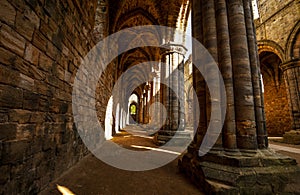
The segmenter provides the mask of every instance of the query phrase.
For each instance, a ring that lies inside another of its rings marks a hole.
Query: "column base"
[[[300,170],[295,160],[288,157],[277,154],[270,150],[258,150],[256,154],[243,152],[238,155],[235,152],[231,157],[228,152],[209,153],[202,157],[198,157],[198,154],[187,153],[179,161],[179,168],[184,173],[199,187],[206,192],[210,194],[264,194],[291,193],[300,192]]]
[[[283,142],[286,143],[290,144],[299,145],[300,143],[300,131],[292,130],[288,132],[286,132],[283,136]]]
[[[182,131],[160,130],[154,135],[154,139],[153,140],[156,145],[163,145],[170,141],[172,138],[172,142],[170,146],[184,146],[189,144],[192,140],[192,133],[194,132],[188,131]]]

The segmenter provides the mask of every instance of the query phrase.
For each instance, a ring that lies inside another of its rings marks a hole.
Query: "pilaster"
[[[300,89],[299,85],[300,81],[300,59],[295,59],[288,62],[284,63],[280,66],[284,75],[287,91],[291,113],[292,121],[292,127],[293,129],[291,131],[287,132],[283,135],[284,140],[286,143],[295,144],[300,144]]]

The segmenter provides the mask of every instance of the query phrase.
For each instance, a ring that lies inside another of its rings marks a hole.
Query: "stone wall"
[[[107,105],[112,92],[113,87],[115,78],[116,75],[114,74],[116,70],[115,69],[117,63],[117,59],[114,59],[106,68],[103,72],[99,79],[96,89],[96,95],[95,93],[97,115],[101,125],[104,130],[105,128],[105,118]],[[108,14],[109,13],[108,6],[108,1],[103,0],[99,0],[98,5],[96,10],[95,21],[94,31],[93,32],[95,43],[96,44],[103,40],[103,38],[107,37],[109,33],[108,25],[109,21]],[[115,48],[107,48],[110,49],[117,49]]]
[[[299,0],[258,0],[258,6],[260,18],[255,21],[257,38],[258,41],[263,40],[271,40],[275,42],[284,50],[290,34],[292,30],[300,18],[299,13]]]
[[[97,115],[101,125],[102,125],[102,127],[105,131],[105,122],[106,110],[109,99],[112,95],[112,91],[114,84],[114,79],[115,81],[114,74],[116,65],[115,64],[116,62],[114,61],[108,65],[106,69],[102,74],[100,79],[99,80],[96,90],[95,99],[96,97],[96,105]],[[114,116],[109,116],[112,117]]]
[[[270,136],[281,136],[292,128],[292,122],[291,109],[289,106],[288,93],[287,87],[284,80],[282,71],[278,67],[283,63],[291,59],[287,56],[288,44],[291,38],[290,36],[293,30],[300,18],[299,0],[287,0],[283,1],[279,0],[257,0],[258,4],[259,18],[255,20],[256,32],[258,47],[258,51],[260,55],[265,52],[269,52],[274,57],[274,53],[278,58],[281,64],[277,64],[270,61],[271,55],[269,57],[269,62],[265,63],[261,60],[265,60],[260,57],[262,73],[263,73],[263,79],[265,90],[264,96],[265,98],[265,107],[267,131]],[[281,72],[280,79],[275,76],[279,72]],[[262,70],[264,69],[269,69],[268,74]]]
[[[296,35],[293,45],[294,43],[292,51],[292,56],[295,58],[300,58],[300,32],[296,32],[298,33],[297,36]]]
[[[76,131],[73,121],[71,100],[72,96],[72,84],[81,60],[94,44],[92,33],[94,25],[95,12],[97,4],[97,0],[89,1],[39,0],[30,0],[26,1],[18,0],[0,0],[0,7],[0,130],[0,193],[11,194],[25,193],[34,194],[40,191],[51,181],[77,162],[88,153]],[[105,85],[106,80],[100,81]],[[108,92],[104,91],[103,96]]]

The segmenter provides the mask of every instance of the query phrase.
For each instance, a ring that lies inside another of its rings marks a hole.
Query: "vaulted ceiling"
[[[151,24],[156,25],[160,25],[172,27],[176,27],[177,20],[181,14],[183,19],[183,15],[186,14],[181,9],[189,11],[189,0],[166,0],[162,1],[152,0],[110,0],[109,2],[110,28],[111,32],[115,32],[121,29],[126,27],[130,27],[138,25],[146,25]],[[183,23],[186,21],[180,21]]]
[[[109,33],[111,34],[127,28],[146,25],[158,25],[176,28],[184,31],[186,30],[188,15],[190,11],[190,5],[189,0],[166,0],[162,1],[154,0],[109,0]],[[149,61],[159,61],[159,48],[145,47],[143,48],[139,48],[128,51],[119,56],[119,61],[118,70],[122,72],[135,65]],[[151,70],[140,69],[136,69],[136,74],[131,78],[130,85],[135,85],[145,79],[147,73],[151,72]],[[126,38],[121,41],[124,46],[134,44],[134,41],[138,39],[144,41],[150,41],[143,39],[140,34],[133,32],[132,36],[137,38]],[[154,32],[153,37],[151,41],[156,41],[156,45],[160,45],[162,42],[162,38],[159,34]],[[138,90],[142,91],[143,86],[140,85]]]

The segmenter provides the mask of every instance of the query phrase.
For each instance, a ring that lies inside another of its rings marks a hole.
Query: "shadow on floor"
[[[58,190],[57,185],[63,186],[61,190],[68,190],[76,194],[131,194],[170,194],[175,195],[183,194],[198,195],[203,193],[188,180],[183,174],[179,172],[177,165],[177,159],[162,167],[148,171],[140,171],[138,172],[121,170],[106,164],[90,154],[83,159],[77,164],[65,173],[58,179],[50,184],[41,194],[61,194]],[[133,136],[126,132],[121,132],[111,140],[123,147],[134,150],[145,150],[147,149],[133,148],[131,145],[145,146],[151,148],[157,148],[150,137],[145,137]]]

